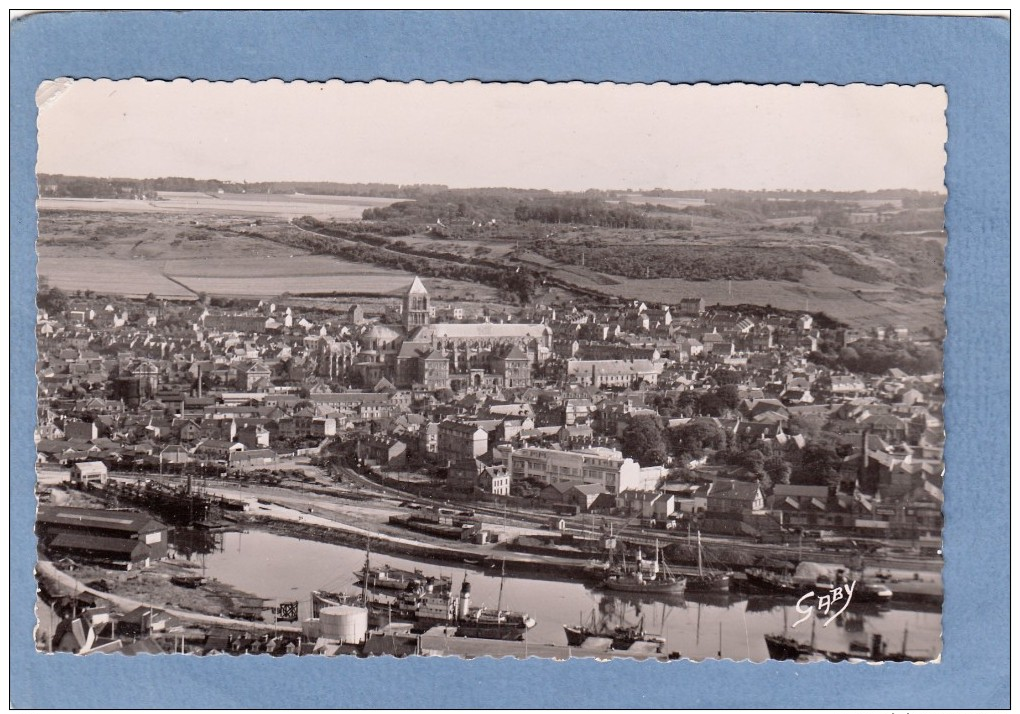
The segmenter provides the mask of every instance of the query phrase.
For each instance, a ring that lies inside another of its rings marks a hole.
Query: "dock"
[[[590,638],[580,648],[563,645],[529,643],[525,641],[510,641],[452,636],[455,628],[436,626],[418,637],[420,653],[424,655],[441,656],[458,656],[466,658],[487,657],[511,657],[521,659],[531,657],[564,660],[576,658],[656,660],[665,661],[670,658],[665,654],[658,653],[654,644],[639,642],[627,650],[610,650],[610,638]]]

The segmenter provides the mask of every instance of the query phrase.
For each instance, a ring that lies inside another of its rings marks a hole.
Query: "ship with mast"
[[[536,620],[528,614],[503,608],[503,594],[505,583],[505,566],[500,581],[499,597],[496,608],[473,607],[471,603],[471,585],[465,573],[459,592],[454,594],[451,576],[430,577],[418,570],[403,590],[393,594],[394,587],[387,593],[373,592],[373,579],[362,577],[359,581],[362,587],[361,601],[368,611],[370,620],[378,626],[395,622],[406,622],[412,626],[412,631],[423,632],[432,627],[443,626],[455,628],[454,636],[516,641],[523,640],[528,630],[535,626]],[[366,548],[366,561],[361,573],[371,573],[370,552]]]
[[[730,591],[732,572],[710,567],[705,567],[700,529],[697,534],[697,571],[692,573],[685,573],[686,581],[686,592],[695,593],[725,593]]]
[[[610,648],[616,650],[629,650],[637,642],[649,643],[655,646],[657,652],[662,652],[665,647],[666,639],[660,634],[646,633],[643,616],[636,625],[623,625],[611,626],[607,621],[598,622],[594,608],[588,622],[580,622],[576,625],[564,625],[564,630],[568,646],[581,647],[591,638],[606,638],[611,640]]]
[[[654,560],[650,562],[645,560],[639,548],[635,563],[629,566],[624,562],[620,568],[610,570],[607,576],[603,579],[602,584],[606,589],[616,591],[656,594],[682,594],[686,589],[687,578],[672,572],[664,560],[660,558],[660,548],[656,540]]]
[[[785,634],[773,634],[764,636],[769,657],[776,660],[822,660],[834,662],[925,662],[934,658],[907,654],[907,644],[908,634],[905,628],[901,649],[897,652],[889,652],[881,634],[872,634],[870,646],[851,642],[848,651],[823,650],[814,646],[815,636],[813,625],[810,643],[801,642]]]

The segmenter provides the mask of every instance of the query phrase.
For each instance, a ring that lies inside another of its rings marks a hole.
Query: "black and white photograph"
[[[139,655],[707,660],[936,664],[942,659],[943,393],[947,92],[936,85],[210,81],[54,79],[38,86],[37,212],[36,651],[43,653]]]

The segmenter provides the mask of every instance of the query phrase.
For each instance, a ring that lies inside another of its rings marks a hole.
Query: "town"
[[[855,330],[822,315],[749,306],[710,306],[695,294],[674,304],[536,299],[513,308],[436,301],[418,276],[392,297],[322,301],[130,299],[42,287],[38,299],[39,393],[37,432],[41,605],[39,648],[69,651],[408,654],[439,653],[559,656],[681,656],[633,627],[622,645],[593,627],[573,650],[556,641],[530,644],[499,607],[490,616],[456,605],[456,584],[440,580],[463,638],[441,637],[442,617],[430,629],[401,627],[393,609],[414,620],[403,595],[387,602],[385,619],[364,586],[384,553],[500,573],[500,599],[506,575],[601,583],[612,589],[647,594],[655,584],[673,593],[741,590],[775,595],[812,560],[871,571],[892,600],[939,606],[942,515],[943,441],[940,344],[894,324]],[[198,560],[220,548],[231,531],[261,530],[367,551],[361,593],[313,594],[311,604],[277,601],[198,575]],[[613,571],[616,558],[636,560],[638,586],[627,588]],[[717,579],[705,576],[709,551]],[[475,617],[475,631],[464,630],[468,611]],[[815,574],[798,596],[818,587]]]

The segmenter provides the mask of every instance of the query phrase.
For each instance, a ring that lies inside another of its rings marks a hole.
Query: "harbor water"
[[[452,575],[456,589],[466,575],[472,587],[472,604],[527,612],[538,622],[528,634],[528,642],[566,645],[563,626],[594,621],[612,626],[643,624],[645,631],[665,636],[668,650],[692,659],[724,658],[759,661],[769,659],[763,635],[785,632],[792,637],[828,650],[847,651],[852,643],[867,644],[874,633],[882,634],[890,651],[900,651],[905,640],[907,653],[934,659],[941,651],[941,614],[937,609],[908,605],[883,606],[853,603],[842,616],[825,625],[828,617],[816,612],[794,627],[805,614],[797,610],[796,599],[742,594],[688,594],[684,596],[652,596],[604,591],[591,584],[506,576],[502,578],[498,568],[484,571],[468,565],[454,566],[375,553],[370,557],[373,567],[389,566],[408,570],[421,569],[427,576]],[[310,591],[359,592],[354,573],[364,566],[365,551],[257,531],[218,533],[206,546],[179,552],[179,556],[202,561],[207,576],[268,600],[268,605],[298,601],[300,617],[310,616]]]

